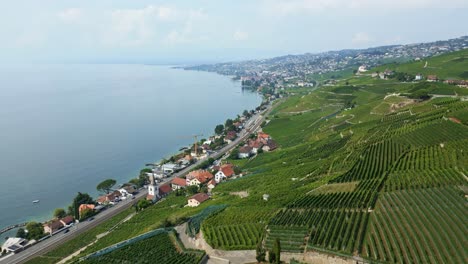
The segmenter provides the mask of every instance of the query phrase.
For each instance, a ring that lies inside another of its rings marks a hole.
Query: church
[[[159,199],[159,188],[157,184],[155,182],[154,176],[155,175],[151,174],[149,176],[150,183],[148,186],[148,194],[146,198],[148,200],[155,202]]]

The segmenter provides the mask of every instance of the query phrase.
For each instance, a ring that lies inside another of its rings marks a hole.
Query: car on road
[[[90,221],[94,220],[94,217],[92,217],[87,220]]]
[[[70,230],[68,228],[67,231],[66,229],[64,233],[68,233]]]

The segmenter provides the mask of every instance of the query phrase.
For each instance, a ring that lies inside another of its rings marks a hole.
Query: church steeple
[[[155,183],[154,174],[151,174],[149,177],[150,183],[148,186],[148,193],[147,200],[152,200],[153,202],[157,200],[159,193],[159,188],[157,184]]]

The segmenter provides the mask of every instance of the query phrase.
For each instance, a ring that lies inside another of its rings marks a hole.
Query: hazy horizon
[[[238,1],[230,3],[208,0],[192,2],[182,1],[88,1],[39,1],[22,0],[5,3],[0,11],[0,55],[2,63],[23,62],[58,63],[139,63],[162,64],[187,64],[208,63],[267,58],[291,54],[316,53],[333,50],[366,48],[389,45],[408,44],[450,39],[468,35],[467,24],[468,2],[457,0],[442,1],[438,0],[379,1],[359,0],[349,1],[341,0],[319,1],[302,0],[282,1]]]

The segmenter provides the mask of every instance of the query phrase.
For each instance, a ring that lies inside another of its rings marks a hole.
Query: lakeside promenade
[[[121,212],[131,207],[141,199],[146,197],[147,193],[147,189],[142,189],[133,200],[128,200],[121,202],[110,208],[96,215],[92,221],[84,221],[79,223],[72,227],[68,233],[60,232],[45,240],[32,246],[25,250],[16,254],[8,256],[0,261],[1,264],[5,264],[24,263],[36,257],[44,254],[52,250],[68,241],[106,221]],[[271,112],[273,105],[268,103],[267,109],[252,116],[246,126],[235,140],[218,151],[209,156],[209,158],[218,159],[236,147],[240,143],[246,139],[250,134],[258,131],[266,117]],[[163,180],[160,184],[170,182],[173,178],[185,176],[189,172],[206,160],[207,159],[202,159],[193,164]]]

